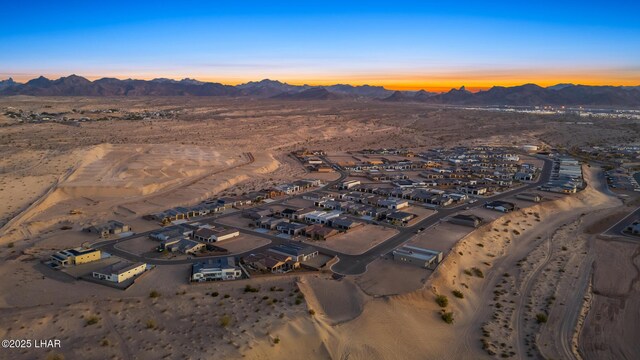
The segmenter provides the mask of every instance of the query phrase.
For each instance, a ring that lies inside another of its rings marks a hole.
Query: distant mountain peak
[[[560,105],[575,106],[579,105],[602,106],[640,107],[640,87],[628,86],[593,86],[569,84],[559,84],[544,88],[534,84],[525,84],[511,87],[495,86],[487,90],[472,93],[462,86],[443,93],[435,94],[424,90],[410,91],[393,91],[380,86],[340,84],[324,86],[292,85],[268,78],[235,86],[186,78],[179,80],[160,78],[149,80],[106,78],[91,81],[79,75],[73,74],[53,80],[40,76],[25,83],[17,83],[11,78],[0,81],[0,96],[24,95],[39,96],[234,96],[243,96],[295,100],[328,100],[350,98],[376,99],[393,102],[418,102],[440,104],[491,106],[489,105],[521,106]]]

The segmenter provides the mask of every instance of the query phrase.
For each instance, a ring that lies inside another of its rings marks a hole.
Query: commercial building
[[[434,269],[442,261],[443,257],[442,252],[427,249],[409,245],[405,245],[393,251],[393,257],[396,262],[407,263],[429,269]]]
[[[135,263],[131,263],[124,261],[120,261],[103,268],[92,272],[92,277],[102,280],[104,280],[116,283],[121,283],[130,279],[146,271],[147,265],[141,262]]]

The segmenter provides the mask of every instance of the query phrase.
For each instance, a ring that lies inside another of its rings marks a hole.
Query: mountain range
[[[39,96],[215,96],[271,98],[285,100],[329,100],[363,98],[375,99],[387,102],[417,102],[433,104],[472,105],[480,106],[497,105],[518,106],[567,105],[640,107],[640,86],[592,86],[569,84],[559,84],[545,88],[534,84],[528,84],[510,87],[495,86],[485,91],[471,92],[462,87],[442,93],[435,93],[424,91],[393,91],[380,86],[339,84],[327,86],[293,85],[269,79],[241,84],[234,86],[211,82],[204,82],[187,78],[180,80],[161,78],[146,80],[104,78],[92,81],[77,75],[72,75],[53,80],[41,76],[24,83],[15,82],[12,78],[0,81],[0,96],[22,95]]]

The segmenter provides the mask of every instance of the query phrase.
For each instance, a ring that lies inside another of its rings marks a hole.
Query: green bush
[[[225,315],[220,318],[220,326],[223,327],[228,327],[231,322],[231,318],[227,315]]]
[[[545,323],[548,321],[548,318],[546,314],[542,313],[538,313],[537,315],[536,313],[536,320],[538,324]]]
[[[94,325],[98,323],[100,319],[99,317],[95,316],[89,316],[86,321],[86,325]]]
[[[442,320],[448,324],[452,324],[454,320],[453,313],[451,312],[446,312],[441,315]]]
[[[435,300],[438,305],[443,308],[444,308],[448,306],[448,299],[446,296],[442,295],[437,295]]]

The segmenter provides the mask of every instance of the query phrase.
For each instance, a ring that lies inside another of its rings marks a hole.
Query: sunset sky
[[[544,86],[567,82],[595,85],[640,85],[640,2],[622,1],[595,2],[581,1],[483,1],[446,3],[425,1],[339,1],[275,2],[236,2],[232,5],[208,1],[165,2],[161,1],[85,2],[4,2],[0,24],[0,80],[9,77],[21,82],[42,75],[53,78],[74,73],[92,79],[107,77],[148,79],[162,77],[179,79],[186,77],[232,84],[267,78],[298,84],[321,85],[339,83],[382,85],[391,89],[423,89],[441,91],[464,85],[475,90],[497,85],[538,84]]]

